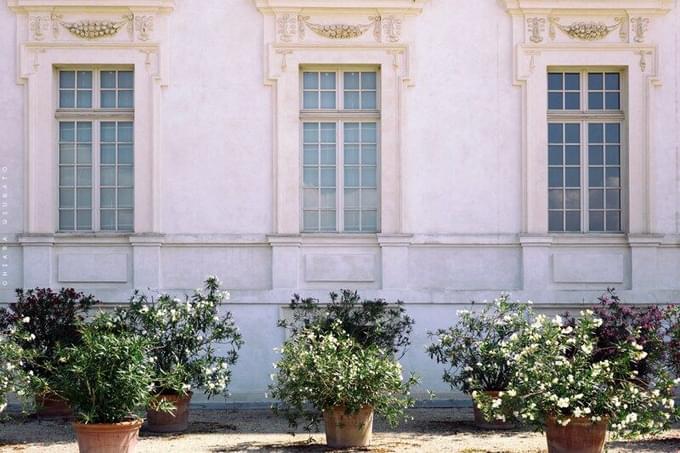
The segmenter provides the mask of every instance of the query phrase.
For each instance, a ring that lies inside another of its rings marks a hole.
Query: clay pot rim
[[[570,422],[567,426],[574,424],[575,425],[585,426],[588,425],[596,426],[609,423],[609,416],[600,416],[601,420],[596,422],[592,421],[591,417],[581,417],[569,416]],[[551,415],[546,416],[546,422],[554,424],[561,428],[562,426],[557,423],[557,416]]]
[[[323,409],[322,412],[341,410],[343,411],[343,413],[347,414],[346,410],[344,405],[336,405],[328,408]],[[350,413],[350,415],[353,415],[365,410],[374,410],[374,406],[369,404],[362,406],[355,412],[354,413]]]
[[[113,423],[86,423],[75,421],[72,424],[75,430],[102,431],[117,431],[127,429],[131,430],[138,429],[143,425],[144,420],[140,418],[136,419]]]

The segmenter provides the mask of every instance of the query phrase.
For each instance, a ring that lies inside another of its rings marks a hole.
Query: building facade
[[[357,288],[363,296],[403,300],[418,324],[403,364],[423,375],[423,387],[447,395],[440,368],[424,354],[428,331],[453,324],[458,310],[506,291],[547,310],[567,310],[592,301],[608,287],[615,287],[626,302],[664,304],[680,300],[680,15],[673,0],[7,0],[0,7],[0,231],[2,241],[0,303],[11,302],[16,288],[69,286],[94,294],[110,305],[125,303],[135,288],[181,294],[198,286],[208,273],[217,275],[231,293],[230,306],[247,342],[230,386],[235,400],[262,401],[283,332],[275,326],[293,292],[324,299],[330,290]]]

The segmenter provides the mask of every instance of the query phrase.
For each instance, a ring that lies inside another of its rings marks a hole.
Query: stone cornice
[[[411,15],[416,15],[421,13],[424,5],[428,0],[253,0],[255,5],[260,12],[267,14],[289,11],[307,11],[326,12],[330,13],[335,12],[347,12],[359,14],[364,14],[368,12],[387,13]]]
[[[586,12],[590,14],[600,12],[604,13],[614,11],[628,11],[650,15],[667,13],[673,7],[673,0],[501,0],[501,2],[511,14],[521,14],[541,12],[551,12],[558,13],[567,11],[574,12]]]
[[[151,10],[168,12],[173,10],[175,6],[175,0],[7,0],[7,4],[10,9],[15,12],[24,12],[44,10],[61,9],[87,10],[96,9],[128,9]]]

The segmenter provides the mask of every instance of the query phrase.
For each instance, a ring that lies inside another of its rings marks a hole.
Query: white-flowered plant
[[[238,359],[238,351],[244,342],[230,312],[219,313],[219,309],[229,297],[229,293],[220,289],[220,283],[217,277],[209,276],[203,288],[196,289],[191,297],[177,298],[164,294],[154,300],[141,293],[135,293],[129,307],[118,310],[117,319],[124,328],[150,340],[152,345],[150,358],[155,368],[154,386],[156,394],[176,394],[185,395],[200,387],[209,397],[218,394],[228,394],[228,386],[231,376],[231,369]]]
[[[501,352],[501,347],[510,339],[512,335],[526,325],[531,312],[530,303],[512,302],[508,294],[504,294],[478,312],[463,310],[458,312],[459,317],[457,323],[451,328],[439,330],[429,335],[436,337],[436,342],[427,347],[427,353],[438,362],[448,365],[442,379],[453,387],[470,394],[474,391],[496,391],[503,390],[507,387],[512,371],[507,359]]]
[[[588,417],[593,422],[608,421],[610,430],[617,436],[628,438],[657,433],[667,428],[678,415],[673,398],[674,382],[663,367],[658,367],[643,380],[636,374],[636,364],[647,357],[643,348],[634,341],[617,344],[615,354],[603,354],[598,348],[598,330],[603,321],[586,309],[577,320],[569,320],[560,316],[550,317],[539,315],[501,347],[501,353],[513,367],[513,373],[506,389],[496,398],[474,391],[473,397],[485,416],[505,420],[510,413],[521,422],[542,430],[549,418],[555,417],[556,422],[566,427],[574,417]]]
[[[26,361],[31,359],[31,351],[24,349],[14,339],[20,338],[26,341],[30,341],[30,335],[13,329],[10,335],[0,335],[0,414],[7,408],[7,394],[14,393],[25,402],[29,402],[38,384],[38,379],[31,370],[26,370]]]

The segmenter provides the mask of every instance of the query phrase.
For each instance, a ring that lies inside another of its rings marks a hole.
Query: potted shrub
[[[80,326],[81,340],[78,344],[61,349],[58,353],[59,366],[55,368],[51,379],[53,391],[66,400],[74,410],[76,419],[73,425],[81,453],[125,453],[134,451],[142,421],[138,414],[152,401],[153,367],[149,359],[149,340],[117,328],[109,314],[99,314],[91,324]],[[165,406],[158,409],[170,410]]]
[[[305,430],[318,429],[318,424],[323,414],[328,445],[360,446],[370,442],[371,429],[369,425],[373,412],[384,415],[390,423],[396,423],[401,413],[412,403],[407,390],[417,381],[413,375],[399,387],[393,379],[395,371],[400,366],[395,358],[399,353],[403,354],[410,343],[410,335],[414,321],[407,315],[402,302],[390,303],[382,299],[363,300],[356,291],[343,290],[339,293],[330,293],[330,303],[320,303],[318,299],[294,296],[289,306],[289,316],[279,322],[279,326],[287,328],[290,338],[283,349],[278,377],[273,376],[272,397],[282,401],[273,405],[274,412],[286,416],[292,428],[296,427],[298,418],[306,418]],[[314,361],[319,350],[341,338],[344,342],[336,355],[330,355],[318,373],[336,373],[346,379],[344,383],[332,382],[331,374],[316,375],[312,363],[305,369],[296,368],[306,360]],[[309,351],[307,356],[296,357],[297,349]],[[316,409],[304,410],[305,401]],[[299,387],[302,378],[307,384]],[[364,362],[374,364],[367,367]],[[378,383],[382,379],[386,382]]]
[[[66,403],[50,390],[52,370],[59,365],[54,354],[61,348],[77,344],[81,340],[78,325],[82,321],[91,307],[98,302],[93,296],[80,293],[71,288],[63,288],[56,292],[48,288],[37,288],[27,290],[17,289],[17,302],[10,304],[9,309],[0,309],[0,330],[11,336],[10,330],[27,334],[16,338],[16,342],[24,349],[32,353],[32,359],[24,363],[23,367],[26,372],[30,372],[43,383],[42,388],[37,390],[36,401],[38,415],[44,417],[69,417],[73,413]]]
[[[507,388],[512,375],[512,368],[501,350],[502,345],[516,332],[525,326],[531,312],[529,304],[513,303],[508,294],[503,294],[491,304],[486,304],[480,312],[462,310],[458,312],[459,317],[455,326],[445,329],[440,329],[429,335],[437,341],[427,347],[428,354],[439,363],[449,365],[443,375],[443,380],[453,388],[459,389],[470,396],[474,392],[482,392],[494,397]],[[510,429],[513,424],[492,419],[486,421],[475,404],[473,406],[476,426],[488,429]]]
[[[494,398],[477,391],[473,395],[484,415],[505,420],[507,414],[546,433],[549,452],[602,452],[608,427],[615,436],[632,437],[658,432],[668,427],[670,421],[678,416],[673,399],[673,382],[662,367],[650,369],[643,381],[635,371],[641,361],[649,357],[642,346],[635,341],[624,341],[610,347],[614,353],[605,358],[599,343],[598,330],[605,322],[588,309],[577,319],[570,322],[560,316],[550,319],[543,315],[537,315],[533,322],[512,336],[502,348],[502,352],[513,368],[513,374],[505,391]]]
[[[158,400],[170,402],[175,409],[170,413],[149,409],[147,413],[147,429],[156,432],[181,432],[188,428],[189,406],[193,389],[200,387],[210,397],[219,394],[226,394],[231,375],[231,368],[237,361],[239,348],[243,345],[242,337],[229,312],[219,315],[219,310],[229,296],[228,292],[220,290],[219,280],[211,275],[205,282],[204,289],[195,291],[193,295],[182,300],[164,294],[154,300],[140,293],[134,294],[129,307],[117,311],[118,320],[126,330],[144,337],[150,341],[154,373],[154,395]]]
[[[410,396],[410,389],[417,381],[414,375],[403,381],[401,367],[389,351],[384,350],[375,345],[362,345],[342,328],[342,321],[336,320],[329,325],[313,325],[298,331],[283,345],[279,362],[275,365],[278,371],[272,378],[274,382],[270,387],[271,397],[280,401],[273,405],[275,413],[286,416],[292,429],[296,427],[299,419],[306,419],[305,430],[316,429],[322,416],[325,424],[327,444],[332,447],[354,447],[370,445],[374,413],[384,416],[391,425],[396,425],[413,402]]]

